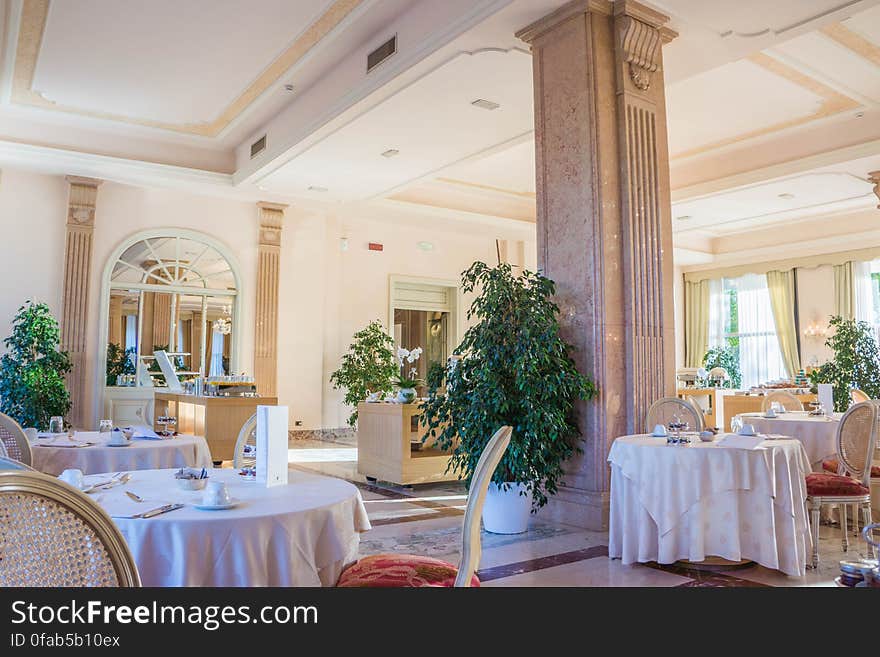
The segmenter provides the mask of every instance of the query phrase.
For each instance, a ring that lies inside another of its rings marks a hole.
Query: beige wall
[[[801,333],[801,359],[803,367],[821,364],[827,361],[832,355],[829,349],[824,346],[825,339],[820,337],[808,337],[803,335],[803,331],[810,325],[816,323],[827,328],[829,319],[835,313],[833,267],[829,265],[822,265],[817,267],[797,269],[798,316]]]
[[[477,258],[495,263],[494,239],[526,240],[527,267],[535,268],[535,226],[515,221],[483,226],[469,221],[424,217],[378,208],[325,213],[289,208],[283,235],[280,287],[279,374],[279,403],[290,406],[290,428],[300,419],[302,429],[343,426],[347,413],[340,402],[342,394],[329,388],[329,377],[348,345],[352,334],[373,319],[388,323],[388,275],[395,274],[454,280]],[[252,203],[105,182],[99,189],[89,303],[88,353],[90,389],[87,404],[96,409],[102,380],[97,371],[101,282],[102,271],[112,251],[127,237],[147,228],[180,227],[209,234],[226,245],[238,261],[243,284],[240,365],[245,372],[253,372],[253,318],[257,249],[257,209]],[[4,283],[0,297],[0,340],[9,333],[9,323],[16,309],[29,297],[47,301],[56,315],[60,314],[67,192],[64,178],[4,168],[0,182],[0,222],[5,230],[0,250],[0,279]],[[367,242],[383,242],[383,252],[368,251]],[[431,241],[435,250],[427,252],[417,248],[420,241]],[[350,240],[347,252],[339,248],[342,236]]]
[[[680,368],[684,366],[685,358],[685,341],[684,324],[685,320],[684,303],[684,281],[682,268],[678,267],[674,267],[673,291],[675,334],[675,358],[676,368]]]

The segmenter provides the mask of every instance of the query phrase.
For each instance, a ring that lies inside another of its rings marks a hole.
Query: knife
[[[184,504],[180,503],[174,503],[170,504],[167,504],[139,515],[138,517],[143,518],[148,518],[181,508],[185,506]]]

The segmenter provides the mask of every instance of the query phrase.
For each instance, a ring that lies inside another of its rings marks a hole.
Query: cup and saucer
[[[737,433],[741,436],[749,436],[753,437],[758,435],[755,427],[751,424],[744,424]]]
[[[661,424],[656,424],[651,435],[653,437],[661,437],[665,438],[668,434],[665,426]]]
[[[207,510],[223,510],[230,509],[240,504],[240,500],[235,499],[230,496],[226,483],[221,481],[209,481],[204,491],[201,502],[193,505],[196,509]]]

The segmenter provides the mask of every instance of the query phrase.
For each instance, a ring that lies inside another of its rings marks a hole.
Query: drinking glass
[[[111,420],[107,419],[101,419],[99,425],[99,433],[108,433],[112,432],[113,425]]]
[[[738,433],[741,428],[742,428],[743,422],[741,417],[738,415],[731,419],[731,431],[734,433]]]
[[[59,434],[64,432],[64,421],[62,416],[51,416],[48,429],[49,433]]]

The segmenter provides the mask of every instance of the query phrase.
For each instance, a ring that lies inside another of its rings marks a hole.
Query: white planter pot
[[[397,401],[400,403],[411,403],[415,400],[416,394],[416,388],[403,388],[398,390],[397,397]]]
[[[523,495],[519,493],[525,489],[524,484],[510,484],[506,491],[494,483],[490,483],[483,510],[483,528],[488,532],[500,534],[515,534],[527,531],[532,502],[532,496],[530,491]]]

